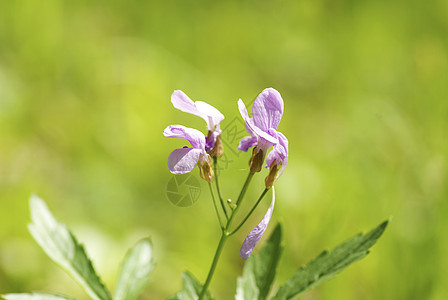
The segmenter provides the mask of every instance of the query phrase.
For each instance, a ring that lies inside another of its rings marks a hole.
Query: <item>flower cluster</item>
[[[246,129],[250,135],[241,139],[238,149],[247,152],[249,148],[253,147],[252,155],[249,162],[250,172],[250,177],[261,170],[264,163],[269,172],[265,179],[266,189],[251,211],[253,211],[267,191],[272,188],[275,182],[284,171],[288,160],[288,141],[284,135],[277,130],[283,114],[284,106],[283,100],[279,92],[272,88],[267,88],[258,95],[252,106],[252,117],[250,117],[242,100],[238,100],[238,108],[245,122]],[[192,171],[197,164],[200,171],[200,176],[210,183],[214,176],[211,157],[215,157],[214,163],[223,155],[223,147],[221,137],[220,123],[224,120],[224,116],[214,107],[202,101],[192,101],[183,91],[177,90],[171,95],[171,100],[175,108],[202,118],[207,122],[207,136],[198,130],[179,125],[170,125],[164,130],[163,134],[168,137],[185,139],[190,142],[191,146],[173,150],[168,159],[168,168],[174,174],[184,174]],[[267,228],[273,212],[275,201],[274,194],[267,212],[260,223],[250,232],[243,243],[240,254],[243,259],[247,259]],[[236,232],[250,215],[250,212],[233,233],[228,231],[232,220],[241,203],[238,203],[242,198],[249,182],[247,181],[236,204],[229,209],[233,210],[229,219],[227,209],[220,194],[222,212],[228,221],[226,225],[221,224],[220,214],[216,208],[218,217],[224,235],[228,236]],[[216,179],[217,188],[219,193],[218,183]]]
[[[168,167],[172,174],[184,174],[192,171],[197,164],[200,171],[200,177],[210,182],[214,175],[211,165],[211,160],[210,155],[220,157],[223,153],[223,148],[221,140],[221,135],[220,122],[225,118],[216,108],[204,102],[200,101],[193,102],[186,94],[179,90],[175,90],[171,97],[171,101],[174,107],[180,110],[203,118],[207,122],[208,133],[207,137],[200,131],[180,125],[171,125],[166,128],[163,133],[167,137],[180,138],[188,140],[192,147],[185,147],[175,150],[169,155],[168,162]]]
[[[252,135],[241,139],[238,149],[247,152],[249,148],[254,146],[252,156],[249,163],[251,172],[259,172],[264,162],[268,149],[273,147],[266,160],[266,167],[270,169],[269,175],[265,178],[266,187],[270,188],[278,177],[283,173],[287,164],[288,156],[288,141],[284,135],[277,130],[283,114],[284,106],[283,100],[279,92],[272,88],[267,88],[259,94],[253,104],[252,111],[252,118],[249,117],[246,107],[241,99],[238,102],[238,106],[245,123],[246,130]]]
[[[284,106],[283,100],[279,92],[272,88],[267,88],[259,94],[253,104],[252,111],[252,118],[249,117],[246,107],[241,99],[237,102],[241,114],[245,122],[245,126],[250,135],[241,139],[238,149],[247,152],[250,147],[254,147],[249,164],[251,172],[260,172],[268,150],[272,146],[273,148],[266,157],[266,167],[270,170],[268,175],[265,179],[265,184],[267,189],[271,188],[279,176],[284,172],[288,159],[288,140],[277,128],[281,120],[283,114]],[[272,215],[275,203],[275,196],[274,194],[271,203],[265,215],[261,221],[247,236],[240,250],[240,254],[243,259],[247,259],[266,230]]]

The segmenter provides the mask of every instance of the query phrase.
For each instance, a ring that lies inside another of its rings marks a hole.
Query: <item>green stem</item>
[[[205,282],[200,293],[198,300],[202,300],[206,293],[211,281],[218,262],[220,256],[226,241],[229,236],[228,230],[231,222],[238,209],[250,183],[254,173],[249,173],[249,174],[241,190],[238,198],[236,202],[236,208],[232,212],[229,219],[227,221],[225,228],[223,227],[220,240],[213,259],[212,264],[210,268]],[[211,184],[210,187],[211,189]]]
[[[230,227],[231,223],[234,217],[239,209],[241,205],[240,205],[245,194],[253,176],[256,173],[249,173],[249,174],[242,189],[238,198],[236,202],[236,206],[231,215],[226,225],[226,230],[227,232]]]
[[[257,201],[250,211],[239,225],[230,233],[229,232],[229,236],[233,235],[234,234],[241,228],[251,215],[257,207],[268,191],[270,189],[266,188],[262,193]]]
[[[198,300],[204,299],[203,298],[212,279],[215,270],[221,253],[222,253],[223,248],[226,241],[228,237],[228,234],[224,231],[222,231],[221,238],[217,247],[214,258],[207,277],[206,281],[203,286],[200,294]]]
[[[213,201],[213,203],[217,216],[220,226],[221,230],[224,230],[224,226],[221,219],[216,202],[216,200],[213,192],[211,183],[210,182],[208,183],[210,191]]]
[[[221,194],[218,178],[218,166],[217,168],[218,161],[217,157],[213,157],[214,163],[214,171],[216,187],[219,199],[220,199],[221,206],[227,220],[229,219],[228,213],[225,206],[223,198]]]

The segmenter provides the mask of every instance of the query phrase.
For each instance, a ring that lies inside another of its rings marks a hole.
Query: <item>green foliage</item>
[[[134,300],[139,296],[148,281],[150,273],[154,266],[152,255],[152,246],[149,239],[143,239],[137,243],[134,247],[129,250],[123,261],[117,281],[115,292],[115,300]]]
[[[94,269],[90,260],[84,250],[83,246],[79,244],[73,234],[68,230],[64,224],[58,223],[42,199],[33,195],[30,200],[30,206],[32,223],[29,226],[29,230],[36,241],[50,258],[59,265],[77,281],[91,298],[95,300],[112,300],[110,294],[99,278]],[[152,247],[150,240],[146,238],[139,241],[133,248],[129,249],[122,263],[116,285],[115,296],[115,300],[135,300],[140,294],[148,281],[149,275],[153,268]],[[69,299],[61,296],[37,293],[31,294],[7,294],[1,296],[7,300],[54,300]]]
[[[23,293],[19,294],[9,294],[3,295],[0,297],[6,300],[71,300],[71,298],[68,298],[63,296],[47,294],[40,293],[36,293],[28,294]]]
[[[202,286],[192,274],[187,271],[182,274],[183,285],[182,286],[182,290],[174,296],[167,298],[167,300],[196,300],[201,292]],[[203,299],[205,300],[209,300],[213,299],[210,294],[208,290]]]
[[[369,252],[369,248],[375,244],[384,231],[387,226],[389,221],[385,221],[365,235],[359,234],[338,246],[331,252],[324,251],[320,255],[303,267],[298,270],[291,279],[281,286],[277,293],[272,299],[275,300],[282,300],[291,299],[316,286],[330,279],[347,267],[351,264],[365,257]]]
[[[32,196],[30,200],[31,216],[32,222],[29,226],[29,230],[36,241],[51,259],[59,265],[77,281],[91,298],[95,300],[111,300],[110,294],[99,278],[94,269],[90,260],[87,256],[82,245],[79,244],[76,239],[66,227],[62,224],[58,223],[49,210],[43,200],[36,196]]]
[[[251,299],[257,299],[261,300],[266,298],[268,295],[276,274],[277,267],[281,254],[283,248],[282,243],[282,228],[281,224],[277,224],[268,241],[258,254],[252,254],[245,264],[242,277],[238,278],[236,300]]]
[[[285,220],[284,240],[306,247],[300,254],[285,250],[282,260],[299,264],[297,256],[318,254],[323,241],[331,241],[335,232],[327,228],[347,229],[353,223],[353,233],[374,223],[377,216],[394,215],[394,225],[382,247],[381,269],[370,259],[363,263],[368,276],[347,276],[344,281],[316,291],[315,298],[354,300],[362,298],[352,286],[361,285],[369,299],[445,299],[448,294],[447,274],[448,262],[448,138],[448,2],[444,0],[424,1],[239,1],[0,1],[0,167],[0,292],[24,291],[50,279],[54,287],[63,287],[66,281],[52,269],[40,270],[49,259],[35,255],[36,247],[30,247],[28,232],[21,228],[28,218],[23,201],[32,191],[55,200],[55,204],[70,212],[70,220],[84,220],[83,227],[92,232],[101,230],[112,244],[99,242],[101,247],[111,247],[107,257],[114,265],[124,257],[120,242],[133,229],[150,228],[164,254],[159,263],[165,275],[152,277],[154,295],[168,295],[178,288],[177,281],[165,278],[179,278],[184,263],[197,261],[198,255],[215,250],[202,239],[212,236],[216,231],[205,184],[193,209],[176,209],[164,197],[164,188],[172,177],[165,165],[173,144],[160,134],[174,117],[181,124],[201,129],[204,121],[172,109],[169,95],[176,89],[182,89],[194,100],[209,101],[224,113],[223,138],[232,130],[245,132],[236,104],[238,97],[250,102],[264,86],[277,88],[285,99],[285,114],[281,122],[281,130],[290,140],[290,157],[286,171],[276,184],[278,200],[274,215]],[[225,151],[226,165],[221,182],[225,198],[235,199],[234,187],[241,184],[240,168],[247,166],[248,156],[235,150],[238,143],[227,137]],[[231,249],[227,248],[213,282],[213,294],[221,299],[231,299],[236,291],[227,282],[232,273],[240,275],[241,260],[231,258]],[[297,270],[284,267],[278,270],[282,278],[288,279]],[[209,262],[200,262],[193,271],[206,269]],[[257,191],[248,191],[248,197],[259,196]],[[195,245],[195,251],[178,251]],[[83,291],[77,291],[76,298],[83,299]],[[266,174],[259,174],[255,180],[263,180]],[[112,279],[117,274],[100,274]]]

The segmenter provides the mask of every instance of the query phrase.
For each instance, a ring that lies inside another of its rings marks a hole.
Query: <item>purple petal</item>
[[[270,143],[268,149],[273,144],[278,143],[278,140],[274,137],[268,134],[266,129],[266,132],[264,131],[254,124],[253,118],[250,118],[248,115],[247,110],[241,98],[238,102],[238,104],[239,110],[242,116],[245,121],[246,129],[252,136],[255,136],[263,139],[267,142]]]
[[[185,93],[180,90],[175,90],[171,97],[171,101],[174,107],[182,111],[198,116],[202,118],[207,122],[208,130],[215,131],[215,126],[220,124],[224,117],[217,109],[210,105],[204,102],[200,101],[193,102]]]
[[[245,105],[243,101],[240,99],[239,98],[238,105],[238,106],[240,113],[244,120],[246,125],[246,130],[253,136],[255,136],[256,135],[253,129],[252,130],[253,125],[253,121],[252,120],[249,116]]]
[[[239,144],[237,149],[242,151],[247,152],[250,147],[257,145],[257,139],[256,137],[248,136],[243,138],[242,138]]]
[[[283,148],[286,153],[286,154],[282,162],[282,166],[280,171],[279,173],[279,177],[283,173],[287,165],[288,159],[288,154],[289,148],[288,150],[289,144],[287,138],[280,132],[278,132],[278,135],[279,143]]]
[[[261,238],[265,231],[268,225],[271,218],[274,207],[275,201],[275,192],[273,187],[272,190],[272,201],[265,215],[261,221],[248,235],[242,245],[240,252],[240,255],[244,261],[249,258],[256,245]]]
[[[164,130],[163,134],[167,137],[178,138],[182,138],[188,140],[194,148],[199,149],[204,149],[205,145],[205,137],[203,133],[195,129],[190,128],[180,125],[170,125]]]
[[[284,106],[283,100],[279,92],[272,88],[267,88],[259,94],[254,102],[252,110],[254,124],[261,129],[266,132],[271,128],[277,129],[283,114]]]
[[[267,163],[266,167],[269,168],[273,162],[275,160],[276,160],[278,164],[282,164],[281,169],[278,176],[280,176],[284,171],[286,167],[288,159],[288,141],[286,137],[280,132],[276,132],[276,135],[279,141],[279,143],[275,145],[274,145],[273,149],[268,155],[266,159],[266,163]]]
[[[168,167],[172,174],[184,174],[192,171],[198,162],[200,156],[203,152],[202,150],[193,148],[179,148],[181,149],[176,149],[169,155],[168,160]]]
[[[175,108],[188,113],[202,117],[202,115],[197,108],[195,104],[185,93],[180,90],[175,90],[177,91],[174,91],[171,97],[171,101],[172,103]]]
[[[200,101],[196,101],[195,104],[199,112],[200,112],[207,123],[208,127],[209,130],[213,131],[215,130],[215,126],[219,125],[222,120],[224,120],[224,115],[218,110],[214,107],[205,102]]]

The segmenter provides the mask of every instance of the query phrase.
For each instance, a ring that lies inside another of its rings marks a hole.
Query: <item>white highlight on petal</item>
[[[200,157],[203,152],[203,150],[192,148],[182,148],[173,150],[168,158],[168,167],[171,173],[176,174],[184,174],[192,171],[198,162]]]
[[[205,102],[201,101],[196,101],[195,104],[199,112],[202,114],[202,118],[207,122],[208,130],[213,131],[215,130],[215,127],[219,127],[220,122],[225,118],[223,114],[218,110],[214,107]]]

